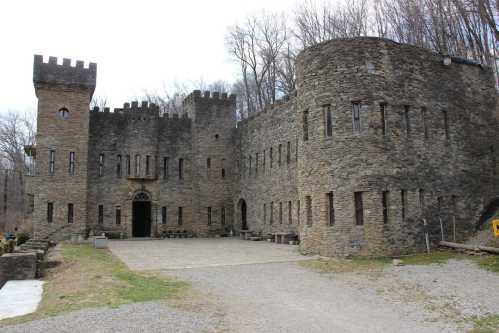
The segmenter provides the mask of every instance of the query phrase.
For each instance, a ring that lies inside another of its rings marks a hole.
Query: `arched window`
[[[63,107],[59,109],[58,114],[60,118],[68,118],[69,116],[69,110],[65,107]]]

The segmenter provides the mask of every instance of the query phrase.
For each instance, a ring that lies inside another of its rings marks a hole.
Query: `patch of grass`
[[[495,315],[491,315],[479,317],[472,317],[471,320],[473,322],[474,326],[475,327],[471,330],[467,332],[470,333],[495,333],[499,332],[499,315],[497,314],[493,314]]]
[[[110,307],[117,307],[123,304],[167,299],[178,295],[187,288],[188,284],[184,282],[165,278],[152,274],[145,274],[132,272],[117,258],[107,250],[101,250],[85,245],[75,245],[63,244],[59,253],[52,254],[62,260],[62,264],[49,272],[45,279],[44,290],[42,300],[36,312],[25,316],[0,321],[0,324],[15,324],[84,308],[105,306]]]
[[[478,265],[480,267],[487,270],[497,273],[499,273],[499,256],[497,255],[489,255],[487,256],[475,258],[475,261]]]
[[[386,258],[354,258],[352,259],[323,259],[300,261],[299,264],[303,267],[322,273],[340,273],[363,272],[381,272],[386,264],[390,263],[392,259]]]
[[[438,264],[442,264],[446,263],[449,259],[463,259],[465,256],[462,254],[452,251],[434,251],[429,254],[427,253],[423,253],[405,256],[401,258],[405,265],[421,265]]]

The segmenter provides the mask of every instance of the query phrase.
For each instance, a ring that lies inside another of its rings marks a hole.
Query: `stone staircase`
[[[23,252],[33,251],[42,250],[44,254],[48,251],[49,245],[49,241],[45,240],[33,239],[31,239],[26,242],[20,246],[20,250]]]

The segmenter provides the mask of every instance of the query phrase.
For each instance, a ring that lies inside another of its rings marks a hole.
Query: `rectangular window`
[[[71,176],[75,175],[75,152],[70,152],[69,157],[69,175],[71,175]]]
[[[53,206],[54,208],[53,202],[48,202],[47,205],[47,223],[52,223],[53,221]]]
[[[162,206],[161,211],[161,222],[163,225],[167,224],[167,208],[166,206]]]
[[[291,144],[289,140],[287,143],[287,149],[286,156],[287,164],[290,164],[291,160]]]
[[[407,105],[405,105],[404,108],[404,118],[405,124],[406,136],[409,137],[411,133],[410,115],[409,110],[410,112],[410,107]]]
[[[427,111],[425,107],[422,107],[421,110],[421,116],[423,128],[424,136],[425,139],[428,139],[429,135],[427,123]]]
[[[122,157],[121,155],[117,155],[117,159],[116,170],[117,177],[121,177],[122,175]]]
[[[327,193],[328,214],[328,221],[330,226],[334,225],[335,224],[335,220],[334,201],[334,196],[333,192],[328,192],[330,193]]]
[[[288,224],[292,225],[292,202],[290,201],[288,201]]]
[[[303,141],[308,141],[309,137],[309,131],[308,126],[309,128],[308,119],[308,115],[309,111],[307,110],[303,112]]]
[[[148,155],[146,155],[146,175],[150,175],[150,156]]]
[[[104,214],[104,210],[103,205],[98,205],[98,224],[103,224]]]
[[[359,102],[353,102],[352,105],[352,115],[353,129],[353,133],[360,133],[361,131],[361,122],[360,117],[361,107],[361,103]]]
[[[331,137],[332,135],[332,120],[331,105],[328,104],[323,106],[324,127],[324,135],[327,137]]]
[[[169,175],[169,157],[164,157],[163,160],[163,179],[168,179]]]
[[[99,176],[103,176],[104,174],[104,154],[100,154],[99,157]]]
[[[305,197],[306,211],[306,224],[309,226],[313,225],[312,224],[312,203],[311,196],[307,196]]]
[[[282,202],[279,202],[279,223],[282,224],[283,222],[283,215]]]
[[[55,150],[50,150],[49,153],[49,174],[52,175],[55,173]]]
[[[401,209],[402,221],[405,221],[406,217],[406,207],[407,195],[407,191],[403,189],[401,191]]]
[[[69,224],[73,223],[74,219],[74,207],[72,203],[69,203],[67,209],[67,221]]]
[[[211,225],[212,223],[212,209],[211,207],[207,207],[207,221],[208,225]]]
[[[281,166],[282,158],[282,144],[279,144],[278,147],[278,166]]]
[[[138,177],[139,177],[141,172],[140,171],[140,155],[136,154],[135,157],[135,176]]]
[[[179,226],[183,224],[183,207],[178,207],[178,224]]]
[[[250,154],[248,158],[249,160],[249,166],[248,175],[251,176],[252,162],[252,157]]]
[[[386,104],[384,103],[380,103],[379,107],[380,109],[380,116],[381,122],[382,134],[383,136],[387,135],[387,128],[386,109]]]
[[[424,211],[425,205],[425,193],[424,189],[419,189],[419,205],[422,212]]]
[[[273,148],[271,147],[269,151],[270,167],[271,169],[273,166]]]
[[[121,206],[116,206],[115,213],[115,221],[116,225],[120,225],[121,223]]]
[[[258,175],[258,171],[259,157],[259,153],[256,153],[255,158],[255,174]]]
[[[131,175],[131,162],[130,155],[126,155],[126,173],[128,177]]]
[[[446,110],[442,110],[443,119],[444,127],[445,138],[448,139],[449,139],[449,131],[448,116],[448,112]]]
[[[383,223],[386,224],[388,223],[389,219],[389,192],[387,191],[383,191],[382,194],[382,201],[383,219]]]
[[[264,202],[263,207],[263,221],[265,225],[267,221],[267,219],[266,204]]]
[[[225,168],[222,168],[221,171],[221,177],[224,178],[225,178]]]
[[[183,179],[183,159],[181,159],[183,158],[179,159],[178,168],[178,177],[180,180]]]
[[[300,209],[300,199],[299,201],[298,199],[296,208],[297,214],[297,224],[300,225],[300,212],[301,214]]]
[[[364,223],[363,200],[362,196],[363,192],[355,192],[354,195],[355,213],[355,217],[356,225],[363,225]]]
[[[266,150],[263,150],[263,167],[262,165],[263,169],[263,173],[265,174],[266,160]]]
[[[273,202],[271,202],[270,205],[270,220],[269,224],[272,225],[273,223],[273,217],[274,216],[273,212],[274,214],[273,209]]]
[[[211,168],[211,159],[209,158],[207,158],[206,163],[206,168],[209,169]]]
[[[221,224],[223,227],[226,223],[226,214],[225,207],[222,207],[221,210]]]

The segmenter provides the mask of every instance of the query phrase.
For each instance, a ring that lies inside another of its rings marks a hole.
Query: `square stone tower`
[[[36,148],[37,164],[36,176],[34,180],[35,196],[35,205],[33,221],[35,238],[42,238],[46,237],[56,240],[67,238],[70,234],[82,234],[86,231],[87,221],[87,201],[89,122],[89,105],[96,86],[96,64],[92,63],[85,69],[83,61],[76,61],[76,66],[72,68],[70,59],[63,59],[62,65],[58,64],[56,57],[50,57],[48,63],[43,63],[43,57],[35,54],[34,61],[33,79],[36,95],[38,99]]]

